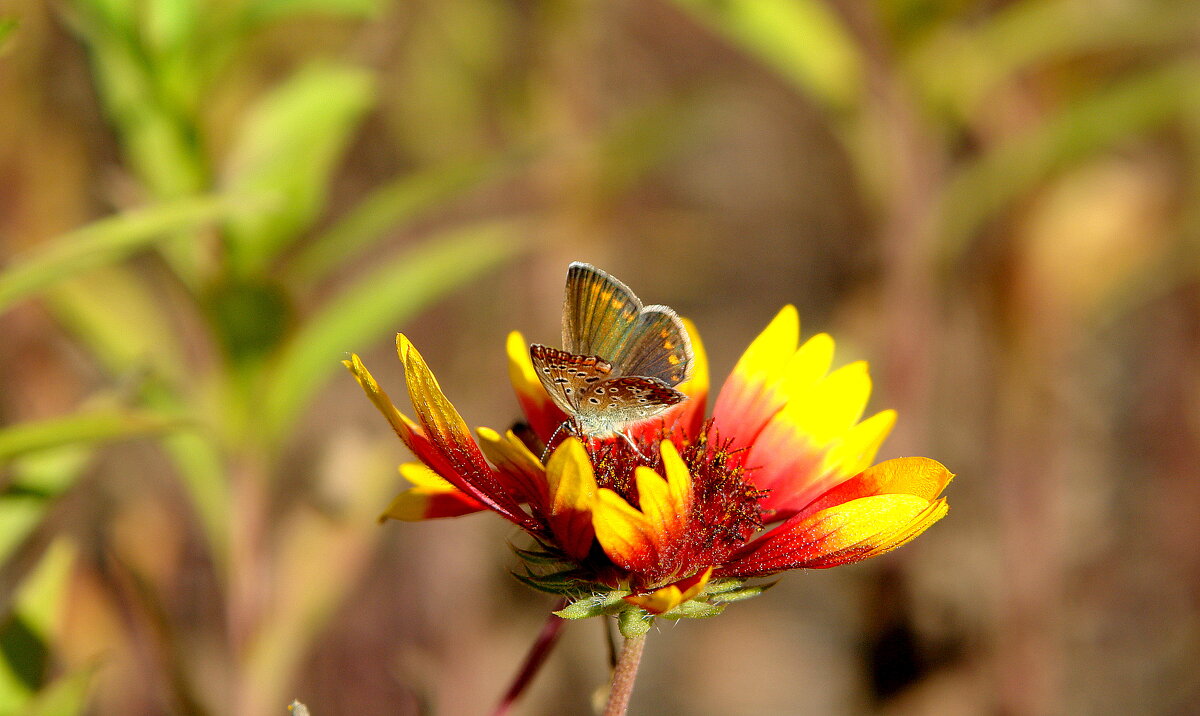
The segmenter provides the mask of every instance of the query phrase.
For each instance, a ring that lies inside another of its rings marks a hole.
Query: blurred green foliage
[[[51,17],[0,16],[0,63],[29,72],[27,100],[45,76],[65,85],[46,95],[82,104],[96,116],[101,171],[87,173],[80,203],[92,221],[76,228],[60,226],[47,198],[36,221],[0,226],[18,248],[0,270],[0,318],[47,322],[69,346],[82,378],[74,413],[20,416],[0,431],[0,714],[76,714],[121,704],[120,673],[98,688],[104,670],[150,644],[165,665],[148,677],[170,711],[200,714],[260,714],[282,709],[313,646],[368,566],[380,539],[374,520],[394,477],[370,449],[361,451],[352,496],[314,497],[289,477],[312,403],[348,351],[379,344],[443,298],[530,250],[530,215],[552,227],[555,251],[595,227],[650,174],[674,161],[692,160],[702,120],[725,95],[657,86],[593,88],[602,65],[655,54],[649,43],[619,57],[595,51],[598,24],[614,35],[639,36],[619,19],[632,5],[481,0],[387,4],[373,0],[72,0],[54,5]],[[1200,170],[1200,88],[1194,42],[1200,19],[1191,2],[1049,0],[843,3],[808,0],[666,0],[653,4],[678,36],[743,58],[810,108],[845,158],[854,190],[891,263],[882,271],[902,286],[950,286],[986,249],[1018,268],[1064,276],[1076,262],[1037,248],[1058,240],[1030,229],[1027,214],[1045,189],[1160,131],[1173,133],[1182,176]],[[190,652],[172,618],[166,566],[116,564],[125,581],[88,576],[88,535],[68,524],[72,500],[105,503],[105,489],[86,480],[114,443],[150,445],[199,533],[194,559],[212,567],[220,601]],[[1196,202],[1174,198],[1194,208],[1157,218],[1173,246],[1159,257],[1171,282],[1196,279]],[[1068,307],[1090,317],[1147,288],[1143,263],[1116,261],[1105,287]],[[50,69],[65,45],[80,52],[82,89]],[[474,191],[510,184],[501,209],[457,206]],[[1005,226],[1045,267],[1014,249],[983,244]],[[1151,211],[1138,203],[1110,225],[1133,228]],[[52,121],[59,105],[7,102],[39,113],[33,123]],[[78,593],[102,606],[82,616],[69,612]],[[898,301],[888,326],[919,324]],[[263,582],[290,585],[275,601],[262,602]],[[57,148],[22,147],[35,168]],[[69,184],[66,169],[41,187]],[[1148,177],[1131,171],[1129,181],[1154,188]],[[389,147],[361,145],[391,136]]]

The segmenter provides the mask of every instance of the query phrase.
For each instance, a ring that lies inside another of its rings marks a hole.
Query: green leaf
[[[0,625],[0,652],[14,676],[30,691],[34,691],[41,686],[49,660],[49,649],[39,634],[29,627],[20,614],[10,614],[6,622]]]
[[[407,222],[424,212],[431,211],[484,182],[498,177],[523,164],[523,152],[497,158],[439,165],[431,169],[410,174],[387,183],[375,190],[330,228],[311,242],[291,261],[290,272],[300,282],[314,282],[360,254],[379,240],[387,238]]]
[[[1160,125],[1197,100],[1198,86],[1195,80],[1200,69],[1196,62],[1188,60],[1151,71],[1141,71],[1122,81],[1113,83],[1075,102],[1031,132],[998,147],[963,169],[949,183],[944,198],[944,222],[942,229],[941,261],[944,266],[951,267],[981,226],[1020,196],[1048,178],[1055,171]]]
[[[234,204],[228,200],[211,197],[201,197],[169,202],[103,219],[49,241],[22,257],[0,275],[0,313],[16,301],[34,294],[60,280],[87,270],[120,261],[141,249],[169,238],[177,231],[196,228],[231,213]]]
[[[814,0],[674,0],[718,32],[724,34],[810,94],[832,108],[843,109],[851,107],[862,92],[863,76],[862,62],[854,42],[828,4]]]
[[[260,24],[285,19],[292,16],[306,14],[338,15],[349,17],[368,17],[376,15],[379,10],[379,0],[251,0],[244,9],[246,21],[253,24]]]
[[[579,592],[575,587],[561,583],[555,584],[547,584],[530,575],[524,575],[514,572],[510,572],[511,576],[523,584],[537,591],[558,596],[568,597]]]
[[[9,37],[19,24],[17,18],[0,18],[0,52],[7,50],[7,42]]]
[[[34,692],[43,686],[49,656],[48,639],[59,620],[65,586],[75,559],[76,550],[67,538],[59,538],[46,548],[41,543],[23,548],[20,554],[7,559],[0,574],[0,613],[9,613],[0,643],[4,658],[0,663],[0,714],[28,713],[27,706],[34,697]]]
[[[128,266],[116,265],[93,270],[86,275],[62,281],[46,292],[46,303],[52,310],[57,321],[71,332],[80,345],[119,382],[126,382],[132,374],[150,379],[161,377],[173,385],[179,385],[195,377],[187,369],[177,317],[172,315],[159,294],[152,289],[145,273]]]
[[[224,187],[232,194],[267,195],[277,199],[268,210],[244,212],[232,218],[227,228],[234,267],[245,275],[261,274],[278,252],[308,229],[324,207],[330,177],[353,131],[373,100],[374,87],[371,75],[364,69],[338,64],[314,64],[299,72],[258,102],[246,118],[224,171]]]
[[[25,716],[79,716],[86,713],[88,692],[96,666],[90,666],[58,679],[47,688],[41,691],[21,712]]]
[[[0,431],[0,463],[29,453],[75,444],[91,444],[165,432],[183,424],[180,419],[147,412],[132,412],[111,411],[80,414],[11,426]]]
[[[1047,63],[1062,62],[1089,53],[1156,51],[1193,38],[1198,27],[1195,7],[1188,3],[1165,3],[1156,5],[1152,11],[1137,3],[1098,6],[1073,0],[1022,0],[1002,6],[983,23],[949,24],[905,59],[905,73],[926,93],[926,104],[946,106],[963,119],[987,110],[985,103],[996,95],[996,87],[1021,73]]]
[[[455,229],[386,263],[351,286],[313,317],[289,343],[272,373],[261,417],[269,435],[280,436],[318,388],[340,368],[340,361],[351,350],[358,350],[392,335],[395,329],[431,303],[496,266],[513,255],[519,247],[516,226],[509,223],[492,222]]]

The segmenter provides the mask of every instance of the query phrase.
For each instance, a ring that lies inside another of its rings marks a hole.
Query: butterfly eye
[[[593,404],[599,405],[601,402],[598,398],[594,397],[590,398],[589,397],[589,402]]]

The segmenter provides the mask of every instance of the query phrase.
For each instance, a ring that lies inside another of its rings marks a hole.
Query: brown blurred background
[[[404,382],[390,342],[401,329],[416,343],[469,424],[505,427],[518,416],[502,353],[507,331],[555,341],[566,263],[589,260],[698,323],[718,386],[743,348],[785,302],[798,305],[805,335],[828,330],[838,341],[837,364],[869,359],[877,388],[869,409],[897,408],[901,420],[879,456],[929,455],[955,470],[948,517],[907,548],[858,566],[787,575],[776,589],[713,620],[665,624],[652,633],[631,714],[1200,714],[1200,204],[1200,10],[1192,0],[842,1],[794,0],[64,0],[0,5],[0,566],[0,714],[280,714],[297,697],[315,714],[487,714],[511,678],[553,601],[514,582],[509,525],[486,515],[415,525],[373,522],[401,482],[393,467],[408,456],[338,362],[355,350],[398,399]],[[517,713],[584,715],[607,676],[602,626],[574,622]]]

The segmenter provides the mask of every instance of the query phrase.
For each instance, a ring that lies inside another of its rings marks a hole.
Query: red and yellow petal
[[[785,399],[774,392],[774,385],[784,376],[783,369],[796,349],[799,338],[799,318],[796,309],[790,305],[784,307],[743,353],[718,395],[713,413],[714,422],[721,435],[733,438],[743,445],[748,444],[770,417],[782,407]]]
[[[658,562],[658,554],[655,546],[657,533],[644,514],[633,507],[623,498],[611,489],[603,488],[597,492],[597,498],[592,507],[592,518],[596,538],[604,552],[614,564],[627,571],[645,573],[654,569]]]
[[[833,487],[806,506],[800,516],[809,515],[831,507],[865,497],[890,494],[910,495],[929,501],[936,499],[955,476],[946,467],[937,461],[922,457],[905,457],[888,460],[867,469]]]
[[[432,448],[416,423],[399,411],[362,362],[357,354],[352,354],[350,359],[341,362],[350,371],[373,404],[385,417],[396,433],[410,450],[419,455],[421,448],[428,450]]]
[[[662,614],[699,595],[704,589],[710,579],[713,572],[712,566],[688,578],[645,594],[625,596],[624,600],[639,607],[653,614]]]
[[[520,332],[514,331],[509,334],[506,344],[509,377],[520,405],[533,431],[543,442],[547,442],[567,417],[552,401],[539,380],[532,364],[529,354],[529,346]]]
[[[547,518],[549,526],[559,545],[567,554],[576,559],[583,559],[588,555],[596,531],[593,525],[593,512],[598,490],[589,456],[579,439],[572,437],[565,440],[554,452],[546,464],[546,478],[548,491],[549,511]]]
[[[390,519],[410,521],[459,516],[485,510],[484,505],[466,495],[421,463],[405,463],[398,468],[403,477],[413,483],[413,487],[399,494],[379,517],[380,522]]]
[[[797,515],[744,547],[727,560],[719,572],[723,576],[750,577],[799,568],[825,568],[858,561],[886,552],[907,542],[945,515],[948,508],[944,499],[932,502],[920,496],[908,494],[879,494],[850,501],[807,515]]]
[[[490,428],[480,427],[476,431],[480,447],[487,459],[507,480],[518,495],[520,500],[529,502],[536,514],[543,514],[548,503],[547,487],[545,469],[539,460],[511,430],[502,435]]]
[[[792,401],[802,400],[812,387],[824,379],[832,361],[833,341],[827,334],[818,334],[799,346],[799,317],[794,307],[786,305],[745,351],[722,388],[713,411],[713,418],[720,437],[734,439],[734,448],[754,443],[760,432],[777,413]]]
[[[669,439],[660,443],[665,477],[644,466],[637,467],[634,476],[640,509],[635,508],[613,491],[602,489],[593,511],[593,520],[598,541],[613,562],[630,571],[659,573],[672,569],[686,543],[685,539],[691,507],[692,495],[691,476],[675,445]]]
[[[871,393],[871,383],[865,362],[855,362],[816,380],[809,379],[816,366],[808,368],[809,378],[793,382],[797,388],[786,404],[767,424],[755,439],[748,452],[746,464],[758,467],[753,477],[757,488],[769,491],[763,502],[764,508],[773,510],[776,519],[784,519],[802,508],[823,491],[854,474],[873,459],[875,453],[894,421],[894,414],[886,413],[856,425]],[[797,356],[805,352],[802,347]]]
[[[423,431],[436,450],[439,460],[429,462],[430,466],[460,490],[517,524],[531,529],[537,526],[530,516],[521,510],[516,496],[500,482],[473,439],[466,424],[445,396],[433,375],[419,353],[407,338],[400,333],[397,337],[397,351],[404,366],[408,392]]]

